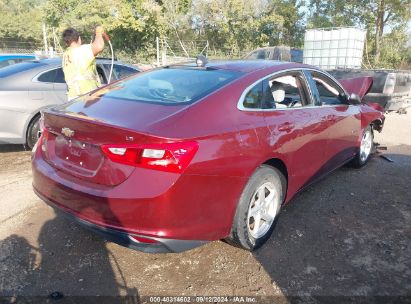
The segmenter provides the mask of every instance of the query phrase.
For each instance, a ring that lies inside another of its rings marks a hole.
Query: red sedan
[[[291,200],[295,194],[330,172],[347,163],[359,168],[368,162],[373,149],[373,130],[382,131],[384,116],[378,109],[361,103],[360,99],[368,90],[372,82],[369,78],[353,79],[343,82],[344,87],[328,74],[314,67],[301,64],[266,61],[228,61],[194,65],[169,66],[145,72],[102,88],[67,104],[44,111],[42,135],[33,153],[33,186],[37,195],[50,205],[108,239],[128,247],[147,252],[180,252],[213,240],[226,239],[231,243],[249,250],[259,247],[268,239],[274,228],[281,206]]]

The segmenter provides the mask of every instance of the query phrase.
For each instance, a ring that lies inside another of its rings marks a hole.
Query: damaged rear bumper
[[[85,228],[92,231],[107,240],[118,244],[125,247],[147,253],[176,253],[192,249],[207,243],[207,241],[185,240],[167,239],[142,235],[132,234],[119,230],[98,225],[85,220],[73,215],[70,213],[59,208],[52,202],[41,194],[34,188],[34,191],[40,198],[54,209],[56,213],[68,218]]]

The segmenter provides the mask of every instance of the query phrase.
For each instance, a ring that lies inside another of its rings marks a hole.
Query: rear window
[[[155,70],[140,74],[132,78],[109,87],[109,91],[103,95],[105,96],[115,98],[158,103],[192,103],[239,77],[241,73],[229,71],[205,69],[187,68],[173,68],[175,67]]]
[[[38,67],[46,65],[38,62],[33,62],[29,61],[31,62],[24,62],[8,66],[0,69],[0,78],[8,77],[9,76],[22,72]]]

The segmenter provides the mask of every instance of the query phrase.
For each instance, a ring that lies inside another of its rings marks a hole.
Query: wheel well
[[[30,121],[27,126],[25,134],[25,142],[27,145],[27,138],[29,130],[30,127],[34,120],[40,116],[41,115],[40,112],[36,114],[35,114]]]
[[[283,161],[277,158],[272,158],[274,159],[267,160],[264,164],[271,166],[277,169],[283,174],[287,181],[288,181],[288,171],[286,166]]]

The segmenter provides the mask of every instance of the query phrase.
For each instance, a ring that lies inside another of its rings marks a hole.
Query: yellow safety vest
[[[70,47],[63,53],[63,70],[68,88],[68,98],[70,99],[87,93],[99,87],[101,84],[97,71],[95,58],[89,43],[78,47]]]

